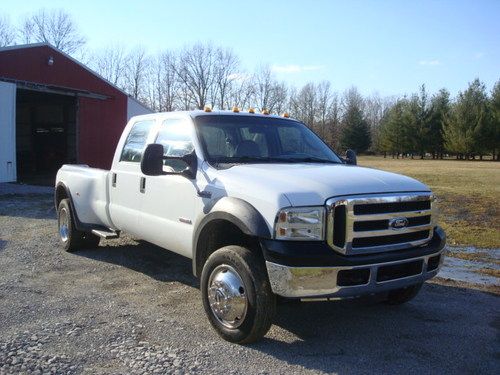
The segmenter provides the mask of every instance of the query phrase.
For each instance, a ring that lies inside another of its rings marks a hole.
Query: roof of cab
[[[251,116],[255,117],[276,118],[292,120],[294,119],[278,115],[269,114],[255,113],[251,113],[247,111],[243,111],[241,110],[237,112],[230,110],[214,110],[210,111],[198,110],[191,111],[186,111],[190,116],[194,118],[201,116],[218,116],[222,115],[227,116]]]
[[[163,112],[159,112],[143,115],[134,116],[134,120],[141,119],[150,119],[154,118],[161,117],[168,115],[176,114],[180,116],[188,116],[194,119],[194,118],[202,116],[247,116],[251,117],[272,118],[290,120],[296,121],[298,120],[287,117],[276,115],[270,114],[266,115],[261,113],[250,113],[246,111],[235,112],[231,110],[214,110],[209,112],[202,110],[194,110],[190,111],[179,111]]]

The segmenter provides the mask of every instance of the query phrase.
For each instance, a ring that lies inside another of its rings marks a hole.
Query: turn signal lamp
[[[250,107],[252,108],[249,108],[248,112],[252,114],[256,113],[255,112],[254,108]]]
[[[212,108],[209,106],[205,106],[204,109],[205,112],[212,112]]]
[[[235,106],[232,108],[232,110],[233,112],[238,113],[240,112],[239,108]]]

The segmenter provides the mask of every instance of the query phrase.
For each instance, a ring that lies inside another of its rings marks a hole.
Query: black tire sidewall
[[[65,251],[70,252],[77,250],[79,244],[79,240],[77,231],[75,230],[74,225],[70,204],[68,199],[64,199],[59,203],[58,210],[58,231],[60,227],[60,214],[63,209],[65,209],[67,213],[68,217],[68,237],[67,241],[63,241],[60,236],[60,241]]]
[[[257,317],[257,303],[260,302],[258,298],[257,291],[259,280],[256,280],[255,275],[250,268],[250,266],[245,258],[252,255],[249,249],[237,246],[226,246],[213,253],[208,259],[203,268],[201,279],[201,284],[202,298],[205,311],[211,324],[222,337],[226,340],[235,343],[241,343],[246,341],[249,336],[253,333]],[[237,271],[243,282],[248,303],[247,312],[243,322],[238,328],[228,328],[221,323],[214,314],[208,302],[208,293],[207,289],[210,276],[214,269],[221,264],[225,264],[231,266]]]

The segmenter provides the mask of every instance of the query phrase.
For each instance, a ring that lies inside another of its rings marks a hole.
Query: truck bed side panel
[[[56,182],[63,182],[69,189],[78,218],[83,223],[103,226],[115,229],[109,215],[109,171],[77,165],[64,165],[59,171],[56,178]]]

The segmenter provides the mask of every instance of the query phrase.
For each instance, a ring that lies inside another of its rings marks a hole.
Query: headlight
[[[275,239],[284,240],[324,240],[324,231],[325,209],[324,207],[302,207],[300,208],[285,208],[278,212],[275,225]]]

